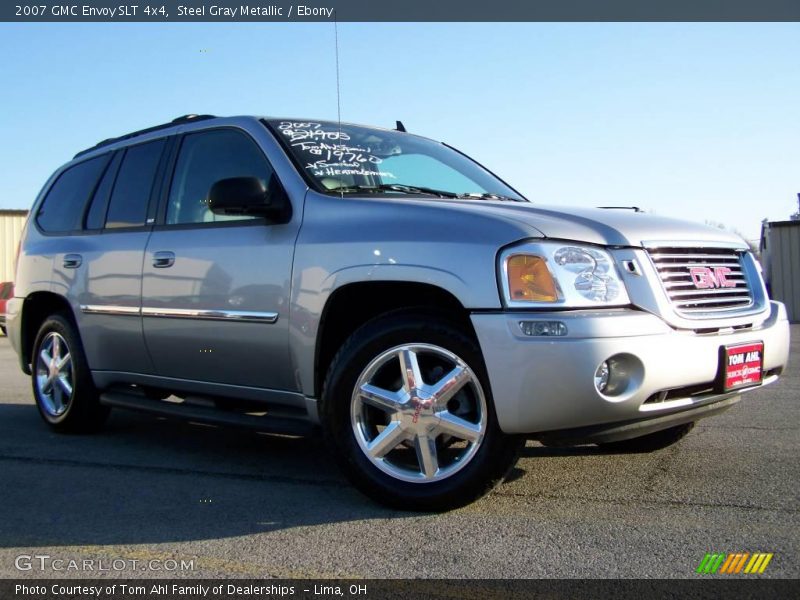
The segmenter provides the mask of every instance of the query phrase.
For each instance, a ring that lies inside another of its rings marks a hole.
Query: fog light
[[[519,326],[523,334],[527,336],[563,336],[567,335],[567,327],[563,322],[555,321],[520,321]]]
[[[594,374],[594,381],[595,387],[605,400],[612,402],[621,402],[627,399],[640,388],[644,379],[644,367],[640,359],[629,353],[620,353],[609,357],[598,366]]]
[[[606,393],[610,377],[610,368],[608,362],[604,361],[597,369],[594,376],[594,381],[596,389],[602,394]]]

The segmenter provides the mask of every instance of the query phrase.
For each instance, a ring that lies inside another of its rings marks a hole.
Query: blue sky
[[[662,215],[720,222],[756,239],[762,218],[783,220],[796,210],[800,185],[800,24],[392,24],[344,23],[339,25],[342,118],[354,122],[391,127],[400,118],[411,131],[453,144],[491,168],[536,202],[583,206],[636,205]],[[172,119],[185,113],[244,114],[325,118],[337,117],[333,24],[4,24],[0,25],[0,148],[1,208],[27,208],[50,173],[79,150],[105,138]]]

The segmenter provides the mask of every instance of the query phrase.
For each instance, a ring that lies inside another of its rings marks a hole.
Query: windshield
[[[525,201],[519,194],[472,160],[443,144],[407,133],[332,122],[300,122],[284,120],[270,120],[266,122],[288,150],[295,163],[313,187],[322,192],[349,194],[377,193],[391,195],[397,194],[428,195],[443,197]]]

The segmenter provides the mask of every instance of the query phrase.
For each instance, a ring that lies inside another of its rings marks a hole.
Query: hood
[[[555,206],[524,203],[489,201],[458,201],[457,204],[471,212],[490,214],[497,217],[518,222],[533,228],[543,237],[586,242],[610,246],[644,246],[654,242],[709,242],[741,247],[748,247],[738,235],[716,228],[688,221],[663,217],[626,209],[607,209]]]

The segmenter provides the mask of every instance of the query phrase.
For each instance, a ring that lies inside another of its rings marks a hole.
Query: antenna
[[[400,132],[405,132],[407,131],[405,127],[402,122],[403,121],[397,120],[396,123],[396,130]]]
[[[338,29],[336,10],[334,12],[335,47],[336,75],[337,110],[337,116],[339,128],[339,132],[341,135],[341,113],[340,90],[339,58]]]
[[[338,142],[341,143],[341,112],[340,89],[339,57],[338,30],[337,11],[334,9],[334,15],[335,49],[336,75],[337,112],[338,130]],[[344,186],[344,180],[341,178],[339,182],[340,188]],[[340,190],[340,195],[343,199],[344,195],[343,190]]]

